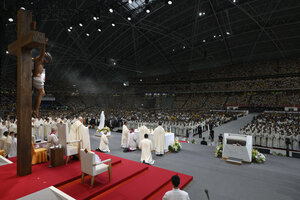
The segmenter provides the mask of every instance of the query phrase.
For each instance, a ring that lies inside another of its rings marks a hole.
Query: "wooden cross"
[[[32,157],[31,153],[32,137],[31,131],[32,129],[31,125],[32,109],[32,57],[31,50],[40,46],[40,45],[45,43],[45,34],[33,30],[32,16],[31,12],[23,10],[18,10],[18,24],[17,41],[11,43],[8,47],[9,54],[16,55],[18,60],[17,73],[17,134],[17,176],[23,176],[31,174],[31,161]]]

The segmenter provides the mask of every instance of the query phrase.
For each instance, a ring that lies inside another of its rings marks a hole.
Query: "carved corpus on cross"
[[[32,103],[32,57],[31,50],[40,46],[40,45],[45,43],[45,34],[40,32],[34,31],[34,27],[32,21],[32,16],[31,12],[23,10],[18,10],[18,20],[17,41],[11,43],[8,47],[9,54],[16,55],[18,60],[17,73],[17,134],[18,132],[17,139],[17,176],[23,176],[31,174],[31,166],[32,136],[31,131]]]

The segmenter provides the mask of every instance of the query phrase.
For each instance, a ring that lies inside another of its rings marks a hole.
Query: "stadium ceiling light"
[[[212,36],[215,38],[216,38],[216,35]]]
[[[128,3],[130,4],[134,1],[131,0],[129,0]]]
[[[113,9],[111,7],[109,10],[110,13],[113,13]]]
[[[127,17],[128,20],[131,21],[131,17]]]
[[[10,51],[6,51],[6,54],[10,53],[8,52]]]
[[[9,22],[13,22],[14,21],[13,18],[9,18],[8,20]]]
[[[142,79],[140,79],[140,82],[142,82]]]
[[[98,32],[101,32],[101,30],[102,29],[98,28]]]
[[[172,49],[173,52],[175,52],[175,49]]]
[[[184,49],[187,47],[183,46],[183,50]]]
[[[94,16],[93,19],[95,22],[97,19],[97,17]]]
[[[207,40],[203,39],[203,43],[207,42],[205,41]]]
[[[86,33],[86,36],[89,37],[91,35],[88,33]]]
[[[230,32],[227,31],[226,34],[229,35],[230,35]]]
[[[172,5],[172,1],[170,0],[168,2],[169,5]]]
[[[71,26],[69,28],[71,31],[73,27]]]
[[[220,37],[221,37],[220,33],[219,36]]]
[[[115,27],[117,25],[114,23],[112,23],[112,26]]]
[[[27,10],[23,7],[20,7],[21,10]]]
[[[71,33],[71,29],[67,29],[69,33],[70,31]]]
[[[147,8],[146,11],[146,13],[150,13],[151,12],[149,8]]]
[[[205,14],[205,12],[199,12],[198,16],[199,15],[200,16],[204,16]]]
[[[79,26],[82,27],[84,25],[81,23],[79,23]]]

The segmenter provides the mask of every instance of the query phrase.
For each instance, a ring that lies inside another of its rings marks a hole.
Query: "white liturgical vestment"
[[[110,152],[109,147],[109,141],[106,135],[104,134],[102,134],[100,143],[99,148],[101,151],[106,152]]]
[[[165,132],[163,128],[161,127],[163,126],[158,126],[154,131],[154,136],[155,150],[156,154],[164,154],[165,142]]]
[[[127,145],[130,150],[136,150],[137,146],[137,135],[133,132],[131,133],[129,133],[128,136],[128,145]]]
[[[141,162],[145,161],[146,163],[150,164],[154,164],[154,160],[152,160],[152,156],[151,151],[153,148],[151,140],[147,139],[143,139],[143,141],[142,139],[139,145],[140,150],[141,148]]]
[[[148,135],[150,133],[149,129],[144,125],[140,127],[139,130],[139,144],[141,140],[144,139],[144,135],[147,133]]]
[[[9,154],[8,157],[16,157],[17,155],[17,138],[13,137],[12,142],[10,148]]]
[[[88,128],[83,125],[81,121],[78,120],[72,125],[71,126],[69,135],[70,141],[79,140],[81,140],[80,145],[81,143],[80,148],[84,149],[91,150],[90,145],[90,139],[89,132]]]
[[[129,130],[125,124],[124,123],[122,131],[121,146],[123,148],[127,148],[128,135],[129,131]]]

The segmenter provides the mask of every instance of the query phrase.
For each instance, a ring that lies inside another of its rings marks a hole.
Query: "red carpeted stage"
[[[110,182],[108,180],[108,173],[106,172],[95,177],[95,183],[94,188],[90,189],[90,178],[88,175],[85,179],[85,184],[81,184],[80,181],[81,172],[80,161],[72,160],[69,164],[53,168],[48,168],[48,163],[39,164],[32,167],[32,174],[24,177],[16,177],[16,159],[12,157],[13,164],[2,166],[0,168],[0,184],[1,192],[0,199],[16,199],[35,192],[50,186],[54,186],[76,199],[150,199],[161,199],[165,192],[172,189],[172,185],[170,180],[173,175],[178,174],[181,179],[180,187],[183,188],[194,178],[191,176],[179,173],[152,166],[106,154],[96,152],[102,160],[110,158],[112,159],[112,178]]]

